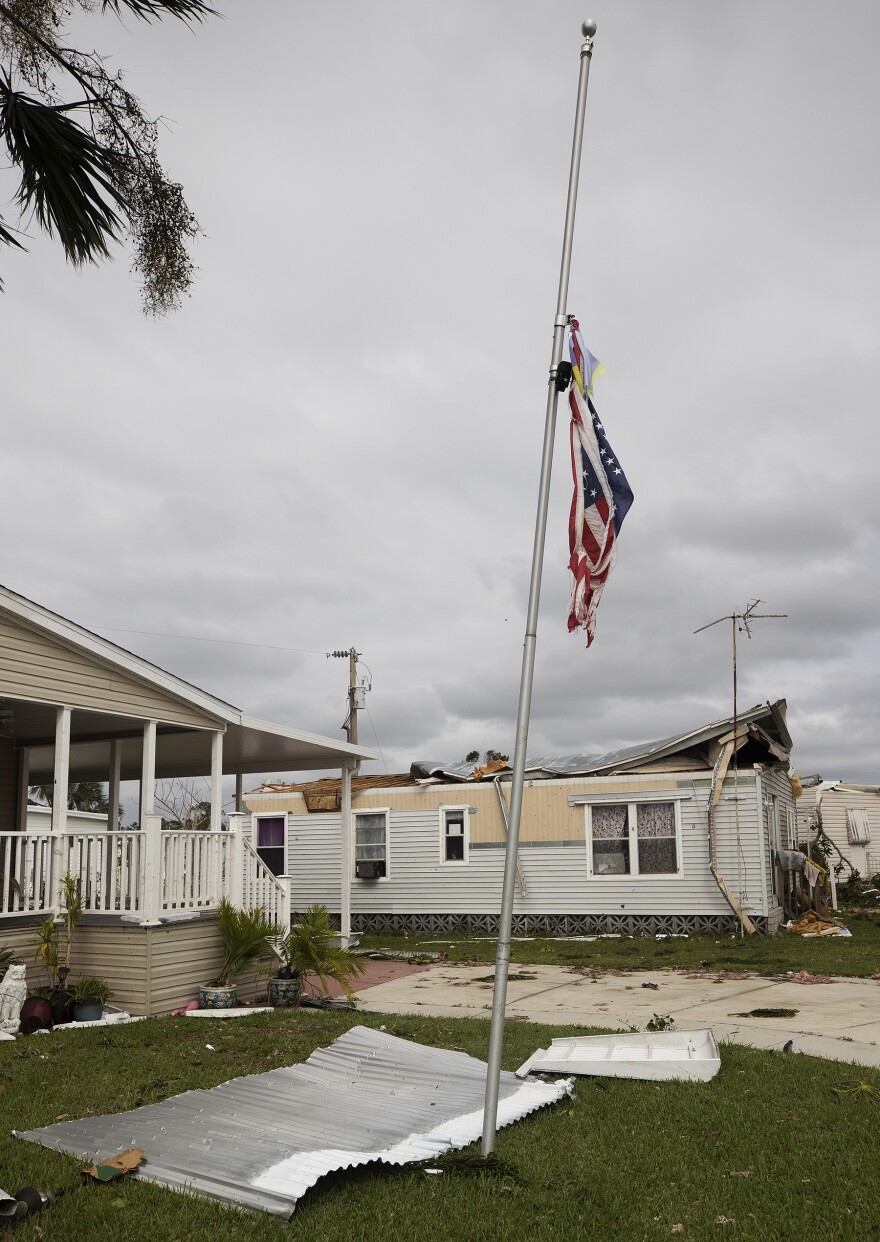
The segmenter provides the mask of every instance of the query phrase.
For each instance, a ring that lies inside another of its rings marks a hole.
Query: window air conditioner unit
[[[360,879],[376,880],[383,877],[385,873],[385,866],[384,861],[378,860],[356,860],[356,877]]]

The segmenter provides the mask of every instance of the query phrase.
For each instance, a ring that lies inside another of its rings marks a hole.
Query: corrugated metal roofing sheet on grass
[[[136,1176],[288,1218],[302,1195],[326,1173],[377,1161],[396,1164],[425,1160],[466,1145],[481,1136],[486,1063],[463,1053],[428,1047],[357,1025],[327,1048],[316,1050],[304,1063],[226,1082],[212,1089],[192,1091],[126,1113],[64,1122],[16,1134],[22,1138],[87,1159],[104,1159],[128,1148],[141,1147],[146,1155]],[[505,1126],[572,1093],[571,1080],[544,1082],[502,1073],[497,1125]]]

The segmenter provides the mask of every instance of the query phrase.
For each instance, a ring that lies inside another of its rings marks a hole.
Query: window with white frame
[[[681,873],[681,851],[678,809],[676,801],[653,801],[638,803],[594,804],[587,807],[588,859],[590,873],[595,876],[622,876],[675,875]]]
[[[388,873],[388,812],[381,811],[358,812],[354,813],[355,874],[358,879],[378,879],[386,877]]]
[[[285,845],[287,818],[286,814],[264,815],[255,817],[255,841],[257,853],[267,868],[276,876],[285,874]]]
[[[441,863],[466,863],[468,859],[468,807],[443,807],[441,811]]]

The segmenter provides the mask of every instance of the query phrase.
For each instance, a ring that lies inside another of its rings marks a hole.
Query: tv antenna
[[[731,620],[732,644],[733,713],[733,729],[735,738],[738,726],[737,715],[737,632],[745,632],[748,638],[752,637],[751,625],[753,621],[760,619],[779,619],[786,618],[788,614],[759,614],[754,610],[765,601],[756,598],[741,612],[734,612],[723,616],[697,629],[692,633],[697,634],[726,620]]]
[[[740,742],[738,735],[737,670],[737,632],[744,632],[748,638],[752,638],[751,623],[759,619],[782,619],[788,614],[760,614],[755,611],[764,601],[755,598],[743,611],[727,614],[695,630],[694,635],[729,619],[731,623],[732,645],[733,704],[732,756],[733,760],[734,795],[734,807],[740,899],[741,903],[746,897],[744,885],[743,862],[740,825],[738,786],[738,753]],[[710,806],[710,857],[712,870],[719,885],[725,891],[715,870],[714,851],[711,835],[712,811]],[[740,913],[740,932],[744,931],[743,917]]]

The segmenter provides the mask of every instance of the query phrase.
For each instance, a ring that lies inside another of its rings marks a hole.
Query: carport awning
[[[227,724],[223,740],[223,774],[281,773],[339,768],[345,758],[364,760],[376,758],[373,752],[342,742],[242,715],[239,722]],[[156,778],[208,776],[211,770],[211,733],[205,730],[158,725],[156,750]],[[69,776],[74,781],[106,781],[108,777],[110,739],[107,735],[78,737],[74,729],[71,741]],[[120,719],[117,735],[121,749],[121,780],[135,780],[141,777],[142,726],[139,721]],[[29,780],[34,784],[52,781],[54,772],[54,745],[36,745],[30,752]]]

